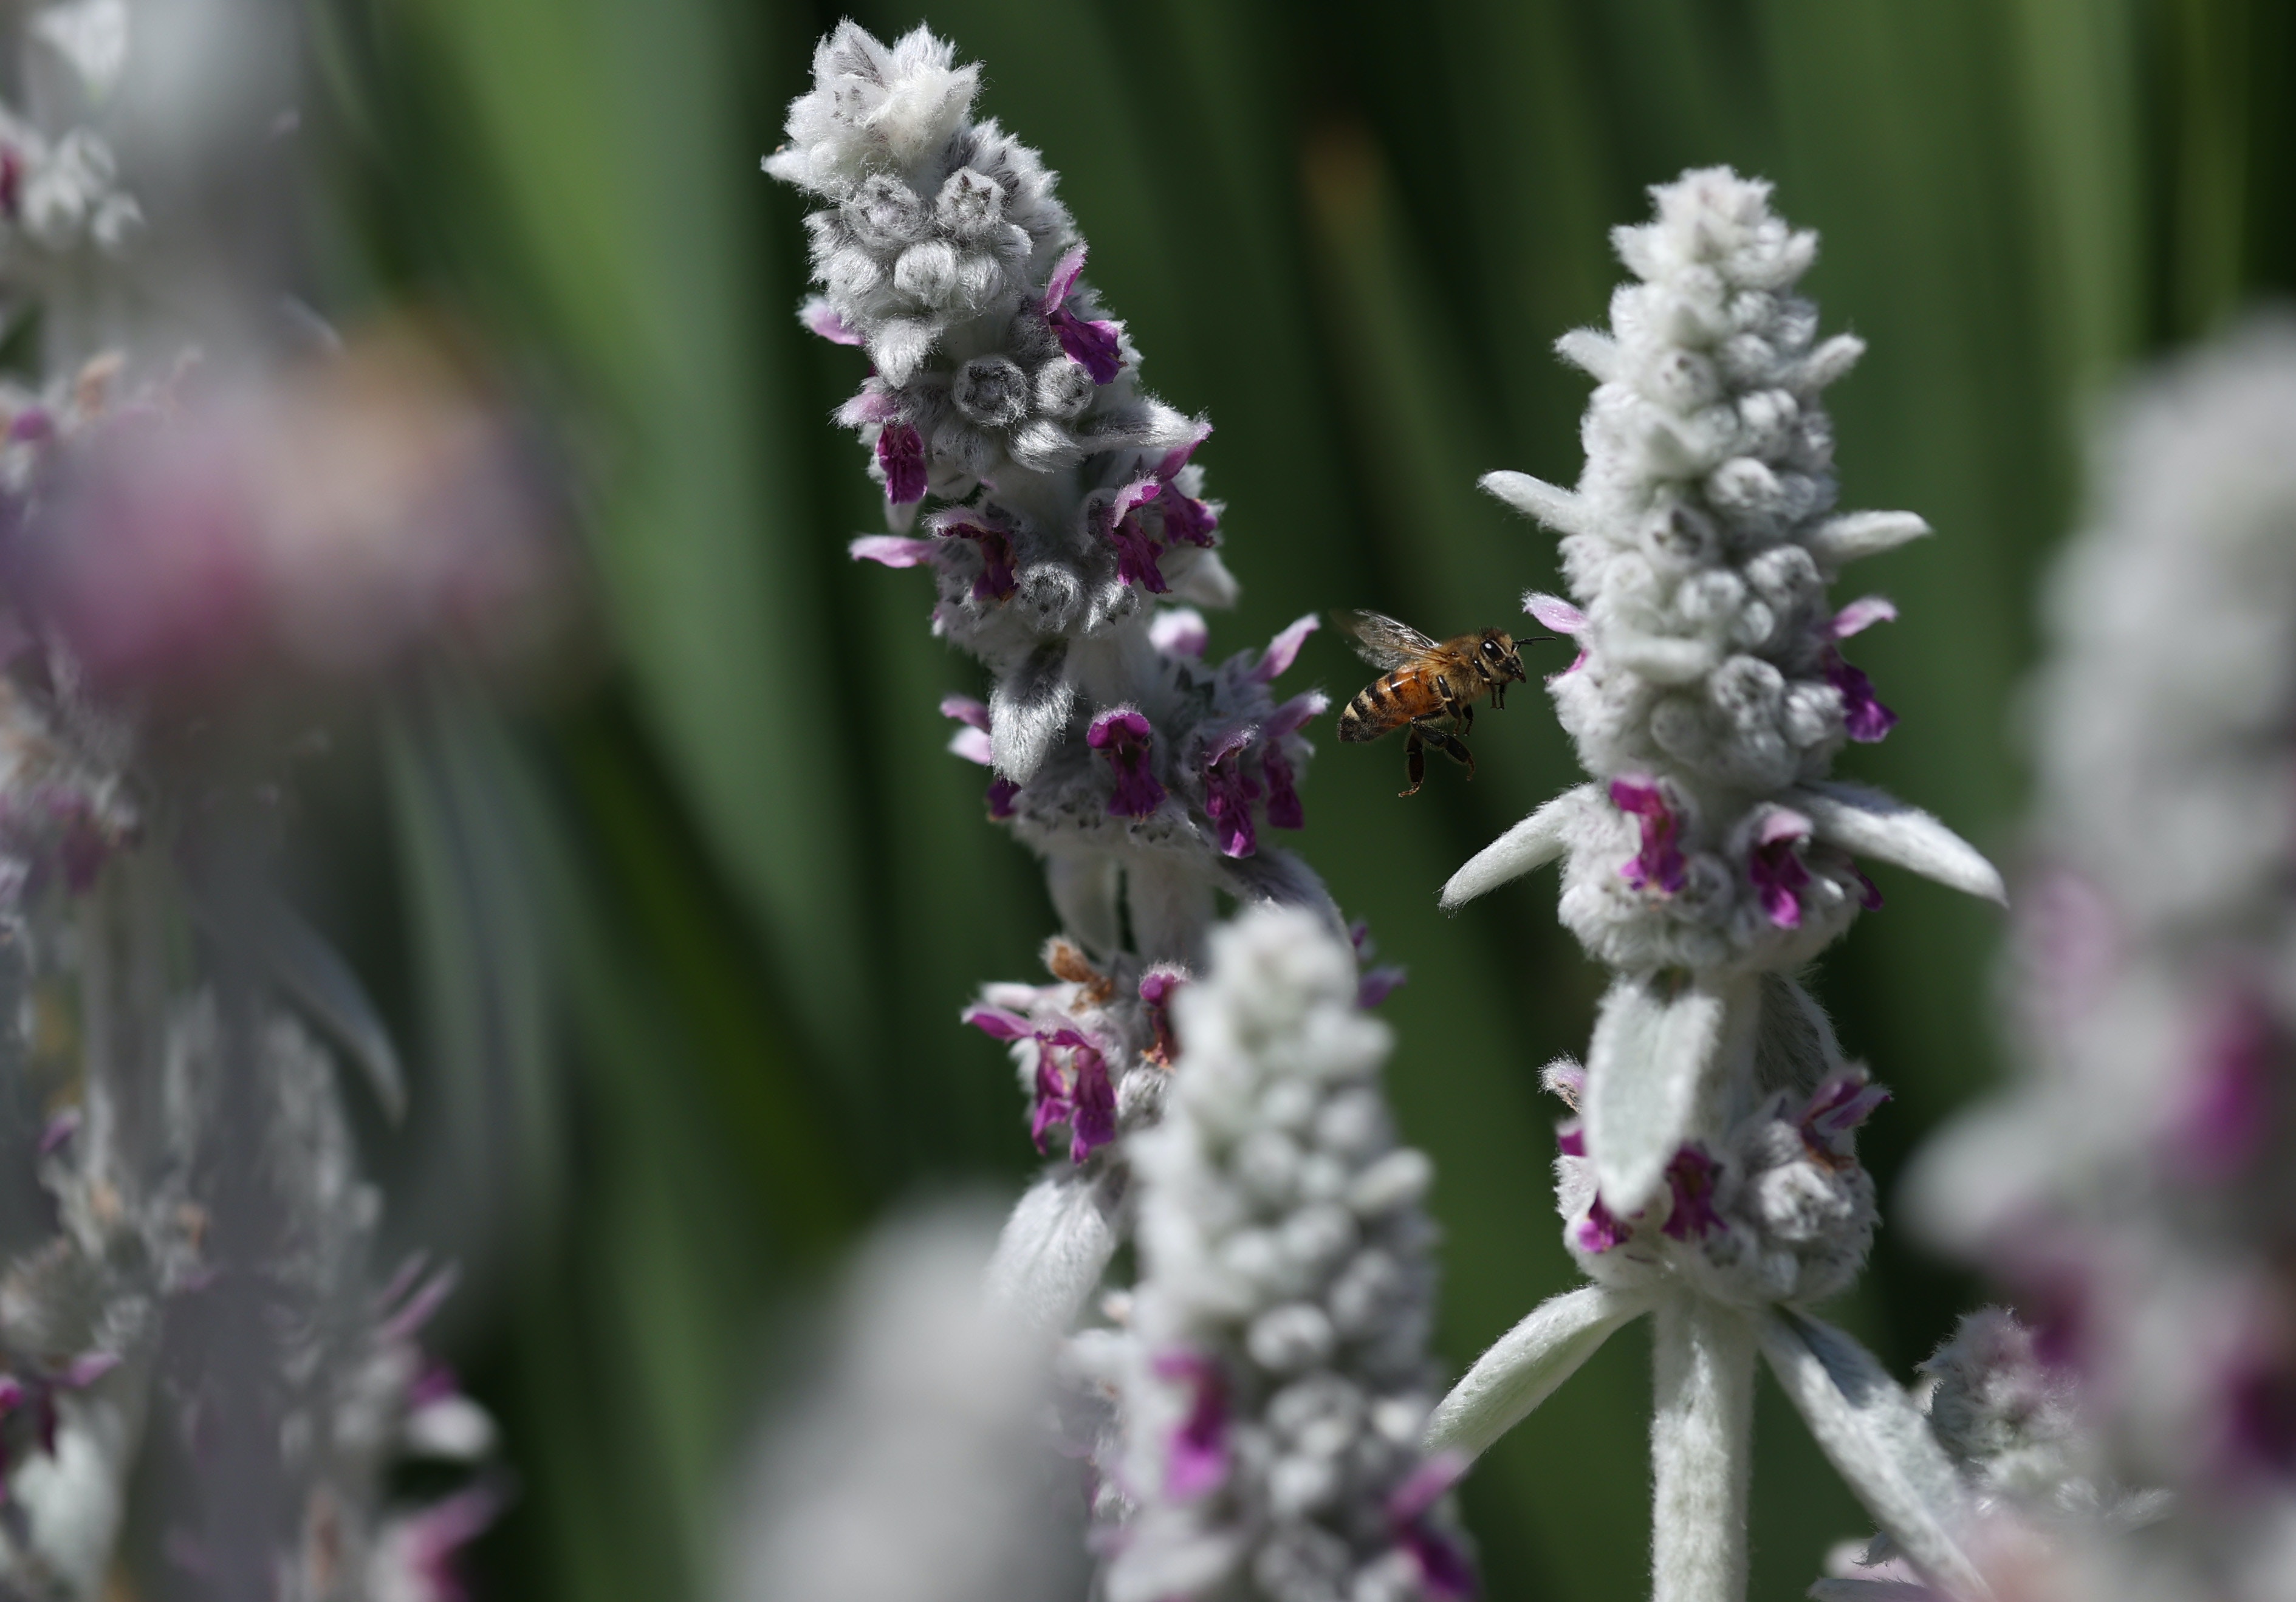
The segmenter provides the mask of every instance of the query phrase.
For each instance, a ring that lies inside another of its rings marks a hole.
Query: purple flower
[[[1229,733],[1209,749],[1203,769],[1206,812],[1211,821],[1221,854],[1232,858],[1249,856],[1256,851],[1257,840],[1250,805],[1262,794],[1261,787],[1242,770],[1242,756],[1255,732],[1250,725]]]
[[[1425,1594],[1438,1602],[1458,1602],[1475,1594],[1475,1582],[1471,1565],[1456,1541],[1429,1524],[1427,1515],[1465,1472],[1466,1459],[1447,1451],[1430,1458],[1402,1482],[1390,1496],[1386,1509],[1398,1545],[1412,1555],[1419,1568]]]
[[[1850,740],[1862,743],[1874,743],[1883,739],[1898,720],[1898,715],[1880,702],[1866,673],[1846,662],[1838,650],[1829,647],[1824,658],[1826,681],[1841,694],[1846,730]]]
[[[1189,977],[1185,971],[1172,966],[1160,964],[1148,969],[1139,980],[1138,993],[1145,1006],[1152,1034],[1152,1042],[1143,1054],[1144,1060],[1168,1068],[1177,1058],[1178,1048],[1168,1009],[1172,997]]]
[[[1559,1152],[1562,1156],[1582,1158],[1587,1156],[1583,1122],[1576,1117],[1560,1122],[1555,1127]]]
[[[1805,1146],[1813,1154],[1833,1166],[1842,1166],[1848,1155],[1841,1144],[1876,1110],[1893,1098],[1887,1089],[1872,1083],[1858,1071],[1828,1079],[1814,1094],[1798,1122]]]
[[[982,766],[991,765],[990,720],[987,707],[979,699],[951,694],[943,699],[939,707],[942,715],[964,725],[952,737],[947,748],[955,755]]]
[[[1802,920],[1798,894],[1809,881],[1809,875],[1797,848],[1810,837],[1810,820],[1786,808],[1771,808],[1760,824],[1749,854],[1748,875],[1771,922],[1780,928],[1797,929]]]
[[[2227,1179],[2247,1168],[2273,1140],[2276,1083],[2290,1067],[2289,1048],[2273,1017],[2252,992],[2243,989],[2219,1001],[2204,1033],[2195,1081],[2171,1130],[2171,1149],[2177,1167],[2189,1178],[2205,1181]]]
[[[1586,614],[1578,608],[1560,597],[1538,592],[1529,592],[1523,596],[1523,609],[1537,621],[1559,635],[1576,640],[1586,633],[1589,625]],[[1548,682],[1578,669],[1587,660],[1587,650],[1582,642],[1573,661],[1559,673],[1548,675]]]
[[[1871,879],[1861,870],[1853,869],[1852,872],[1860,887],[1859,904],[1866,911],[1878,911],[1884,905],[1883,895]]]
[[[98,1351],[83,1353],[54,1370],[36,1367],[24,1373],[0,1373],[0,1422],[20,1410],[29,1410],[38,1450],[53,1458],[56,1449],[56,1435],[60,1419],[56,1398],[61,1392],[83,1390],[119,1366],[121,1360],[115,1354]],[[12,1468],[4,1439],[0,1439],[0,1505],[5,1505],[8,1494],[7,1480]]]
[[[1039,308],[1067,355],[1086,368],[1096,386],[1110,383],[1121,369],[1118,323],[1103,320],[1086,320],[1067,310],[1065,305],[1082,271],[1086,255],[1086,248],[1080,244],[1066,254],[1054,269]]]
[[[1631,1228],[1615,1218],[1598,1194],[1591,1203],[1586,1216],[1574,1230],[1576,1243],[1581,1249],[1595,1255],[1615,1248],[1631,1237]]]
[[[1369,1009],[1379,1006],[1407,981],[1407,969],[1398,965],[1384,965],[1366,970],[1359,978],[1357,1003],[1359,1009]]]
[[[913,504],[923,499],[927,484],[923,442],[916,429],[906,421],[886,422],[874,445],[877,462],[884,472],[887,499],[895,505]]]
[[[1155,812],[1166,797],[1166,790],[1151,771],[1151,724],[1144,714],[1129,707],[1117,707],[1101,714],[1088,725],[1087,747],[1108,756],[1116,781],[1108,809],[1111,816],[1146,816]]]
[[[832,343],[846,346],[860,346],[865,342],[863,336],[846,324],[838,312],[825,298],[812,296],[800,307],[800,320],[809,331]]]
[[[1844,607],[1824,629],[1826,643],[1823,661],[1825,678],[1841,697],[1847,733],[1853,741],[1870,743],[1880,741],[1898,721],[1896,714],[1880,702],[1866,674],[1844,660],[1835,642],[1849,637],[1879,622],[1894,620],[1898,613],[1892,603],[1881,597],[1865,597]]]
[[[1673,1239],[1685,1240],[1727,1228],[1711,1204],[1721,1165],[1708,1155],[1701,1145],[1693,1142],[1680,1148],[1666,1171],[1674,1206],[1660,1231]]]
[[[857,536],[849,545],[849,555],[854,560],[873,561],[890,568],[903,568],[932,564],[939,554],[934,541],[890,535]]]
[[[1316,631],[1320,625],[1318,617],[1311,612],[1297,619],[1274,637],[1248,676],[1253,682],[1268,683],[1293,665],[1308,635]]]
[[[1157,563],[1164,547],[1151,537],[1138,515],[1139,509],[1153,500],[1159,489],[1153,478],[1141,478],[1119,487],[1109,503],[1095,511],[1095,518],[1117,551],[1119,582],[1139,584],[1151,593],[1167,593],[1169,587]]]
[[[1262,771],[1267,784],[1266,819],[1271,826],[1292,831],[1304,828],[1304,811],[1297,791],[1294,772],[1277,740],[1271,739],[1262,752]]]
[[[1151,643],[1164,655],[1201,660],[1209,647],[1209,632],[1202,615],[1191,608],[1175,608],[1160,611],[1150,625]]]
[[[378,1593],[418,1602],[464,1602],[469,1595],[456,1561],[460,1550],[490,1525],[503,1508],[502,1494],[484,1484],[471,1487],[407,1516],[391,1520],[381,1532],[373,1565],[381,1574],[377,1582]]]
[[[1218,519],[1207,503],[1183,492],[1175,481],[1195,451],[1211,433],[1210,424],[1201,421],[1188,443],[1167,454],[1152,471],[1159,488],[1155,504],[1161,516],[1162,532],[1168,544],[1181,540],[1206,549],[1213,544]],[[1305,625],[1300,636],[1316,626],[1312,618],[1303,618],[1293,628]]]
[[[1189,1411],[1169,1436],[1164,1492],[1174,1500],[1192,1500],[1218,1489],[1226,1480],[1231,1467],[1227,1440],[1229,1416],[1226,1382],[1222,1369],[1213,1359],[1193,1352],[1172,1351],[1158,1353],[1151,1365],[1159,1378],[1186,1383],[1193,1388]]]
[[[1002,1041],[1029,1039],[1037,1042],[1036,1099],[1030,1134],[1040,1153],[1045,1151],[1046,1136],[1054,1126],[1066,1125],[1070,1132],[1070,1161],[1081,1165],[1094,1150],[1116,1138],[1115,1097],[1104,1055],[1094,1041],[1069,1026],[1042,1030],[1023,1017],[997,1008],[978,1005],[966,1009],[962,1020]]]
[[[1685,879],[1685,860],[1677,842],[1679,824],[1654,779],[1629,775],[1613,779],[1609,788],[1610,799],[1621,810],[1640,818],[1641,846],[1636,855],[1620,867],[1620,873],[1636,890],[1655,885],[1661,893],[1670,895],[1681,890]]]
[[[1021,787],[1010,779],[999,778],[993,781],[985,795],[991,819],[1001,820],[1011,817],[1014,812],[1013,800]]]
[[[1004,530],[959,515],[934,519],[930,530],[936,537],[970,540],[979,548],[983,570],[973,581],[971,594],[975,601],[1004,601],[1017,591],[1016,558],[1009,534]]]

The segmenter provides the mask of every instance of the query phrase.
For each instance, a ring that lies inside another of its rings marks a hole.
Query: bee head
[[[1507,680],[1527,682],[1527,675],[1521,664],[1517,648],[1511,635],[1496,629],[1486,629],[1479,648],[1485,666],[1494,674]]]

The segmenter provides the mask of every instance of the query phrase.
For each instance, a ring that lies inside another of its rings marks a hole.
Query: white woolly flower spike
[[[787,143],[764,167],[825,203],[808,219],[818,294],[799,314],[816,335],[865,350],[873,369],[839,414],[866,446],[892,532],[854,540],[855,557],[934,573],[933,630],[981,660],[992,677],[986,700],[951,696],[942,710],[960,725],[950,750],[988,769],[988,810],[1042,857],[1070,955],[1053,985],[993,990],[967,1018],[1014,1044],[1039,1146],[1065,1129],[1068,1156],[1017,1212],[992,1274],[1017,1305],[1057,1324],[1075,1315],[1121,1238],[1123,1178],[1115,1135],[1153,1116],[1163,1063],[1141,1055],[1162,1007],[1139,986],[1176,983],[1201,961],[1217,898],[1309,906],[1340,927],[1316,875],[1270,837],[1304,826],[1298,783],[1314,750],[1303,731],[1328,705],[1319,690],[1280,699],[1272,689],[1317,622],[1302,617],[1262,649],[1211,660],[1201,608],[1232,605],[1237,587],[1218,557],[1220,514],[1193,455],[1211,431],[1139,388],[1140,354],[1083,276],[1087,251],[1038,154],[972,113],[980,71],[922,28],[888,46],[848,20],[820,43],[811,90],[791,105]]]
[[[1246,1596],[1278,1602],[1392,1602],[1464,1596],[1472,1578],[1442,1500],[1459,1461],[1423,1456],[1418,1442],[1434,1388],[1427,1346],[1431,1314],[1433,1228],[1421,1205],[1432,1173],[1423,1155],[1398,1145],[1378,1083],[1390,1033],[1361,1009],[1355,954],[1316,918],[1298,910],[1261,910],[1216,933],[1210,974],[1181,994],[1175,1008],[1183,1047],[1163,1122],[1131,1141],[1139,1196],[1142,1277],[1130,1301],[1129,1333],[1100,1364],[1118,1383],[1124,1444],[1109,1482],[1128,1512],[1105,1581],[1110,1602]]]
[[[1873,1184],[1854,1153],[1854,1130],[1888,1097],[1842,1056],[1822,1011],[1791,977],[1880,899],[1855,857],[1883,860],[1997,901],[2001,880],[1981,856],[1929,814],[1830,775],[1844,742],[1880,740],[1896,721],[1841,643],[1896,611],[1878,596],[1836,607],[1827,591],[1841,566],[1927,532],[1910,514],[1837,514],[1832,433],[1821,396],[1863,350],[1853,336],[1820,339],[1816,307],[1794,292],[1817,247],[1769,209],[1769,185],[1713,168],[1653,189],[1657,218],[1613,235],[1635,279],[1613,294],[1610,331],[1575,331],[1558,348],[1599,380],[1582,428],[1587,460],[1574,491],[1502,471],[1483,487],[1560,532],[1567,596],[1531,593],[1525,609],[1581,650],[1548,687],[1592,781],[1547,803],[1463,867],[1442,892],[1447,911],[1553,860],[1563,862],[1561,919],[1613,973],[1584,1066],[1556,1064],[1547,1080],[1579,1116],[1562,1126],[1557,1178],[1567,1245],[1595,1283],[1548,1303],[1486,1354],[1434,1414],[1429,1447],[1479,1452],[1546,1397],[1617,1328],[1645,1311],[1656,1313],[1653,1592],[1660,1602],[1738,1602],[1746,1584],[1745,1518],[1755,1353],[1762,1352],[1836,1466],[1923,1573],[1958,1587],[1976,1573],[1958,1543],[1968,1500],[1904,1393],[1853,1343],[1803,1311],[1855,1279],[1876,1225]]]
[[[2021,901],[2014,977],[2026,1071],[2008,1095],[1945,1131],[1908,1176],[1915,1214],[1935,1238],[1984,1265],[2034,1313],[2042,1336],[2077,1363],[2103,1478],[2169,1492],[2168,1514],[2136,1529],[2061,1542],[2084,1597],[2255,1601],[2296,1594],[2296,1280],[2286,1247],[2296,1224],[2286,1159],[2296,1145],[2296,323],[2261,318],[2142,379],[2113,407],[2093,445],[2091,522],[2069,545],[2047,592],[2048,649],[2030,702],[2038,779],[2031,881]]]

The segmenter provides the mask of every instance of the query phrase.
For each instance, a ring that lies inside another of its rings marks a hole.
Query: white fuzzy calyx
[[[1163,1123],[1133,1140],[1144,1272],[1131,1300],[1119,1395],[1128,1447],[1119,1478],[1134,1500],[1105,1582],[1111,1602],[1241,1594],[1286,1602],[1349,1602],[1458,1595],[1465,1563],[1439,1500],[1447,1472],[1423,1458],[1418,1441],[1433,1396],[1428,1355],[1433,1230],[1421,1206],[1431,1173],[1423,1155],[1398,1145],[1378,1085],[1390,1032],[1359,1009],[1354,955],[1314,917],[1292,909],[1252,912],[1215,936],[1211,971],[1177,1003],[1184,1049]]]

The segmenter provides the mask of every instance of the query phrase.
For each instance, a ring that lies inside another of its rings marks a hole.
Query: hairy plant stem
[[[1709,1298],[1679,1292],[1659,1304],[1653,1334],[1654,1408],[1651,1438],[1654,1483],[1652,1534],[1652,1602],[1745,1602],[1748,1581],[1746,1517],[1751,1465],[1752,1399],[1756,1345],[1753,1324],[1742,1312]]]

